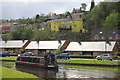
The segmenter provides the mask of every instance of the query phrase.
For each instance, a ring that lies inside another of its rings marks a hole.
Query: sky
[[[17,19],[22,18],[26,18],[30,17],[29,18],[33,17],[37,14],[41,14],[41,13],[45,14],[45,15],[53,12],[58,14],[63,13],[67,11],[68,11],[72,12],[73,8],[80,8],[81,4],[82,3],[86,3],[87,5],[87,10],[86,8],[87,12],[90,8],[91,0],[2,0],[0,3],[1,7],[0,5],[0,13],[3,13],[0,16],[1,19]],[[105,0],[94,0],[96,5],[100,2]]]

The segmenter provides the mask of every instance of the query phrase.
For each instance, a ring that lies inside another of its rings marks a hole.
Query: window
[[[82,30],[80,30],[80,33],[82,33]]]
[[[21,61],[27,62],[31,62],[32,60],[32,58],[28,57],[21,57]]]
[[[116,34],[116,32],[113,32],[113,34]]]
[[[32,63],[36,63],[36,58],[32,58]]]
[[[40,62],[40,58],[37,58],[36,61],[36,63],[39,63]]]
[[[102,55],[105,56],[109,56],[106,54]]]
[[[73,26],[76,27],[76,25]]]
[[[115,38],[118,39],[119,39],[119,35],[117,33]]]
[[[102,36],[101,39],[104,40],[105,38],[106,37]]]
[[[33,61],[31,62],[35,63],[39,63],[40,58],[33,58]]]
[[[70,55],[71,55],[75,54],[71,52]]]
[[[98,35],[97,35],[95,35],[95,39],[97,39],[98,41],[99,37]]]
[[[112,40],[112,36],[110,36],[109,39]]]
[[[21,61],[24,61],[24,57],[21,57]]]
[[[120,45],[120,42],[117,42],[117,45]]]
[[[32,62],[32,58],[28,57],[27,62]]]
[[[20,57],[19,58],[18,56],[17,61],[20,61]]]

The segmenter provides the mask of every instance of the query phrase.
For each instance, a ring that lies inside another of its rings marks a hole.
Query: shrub
[[[115,54],[116,56],[120,56],[120,52],[116,52]]]
[[[25,50],[24,49],[20,49],[19,52],[21,54],[25,52]]]
[[[84,58],[93,59],[97,56],[89,55],[72,55],[69,57],[74,58]]]
[[[64,52],[64,50],[58,49],[54,51],[55,55],[57,55]]]

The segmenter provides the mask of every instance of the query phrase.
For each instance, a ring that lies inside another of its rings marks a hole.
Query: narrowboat
[[[56,69],[54,70],[58,69],[58,67],[56,59],[55,58],[54,64],[49,63],[52,62],[50,61],[50,59],[48,63],[48,59],[47,62],[44,58],[44,57],[30,56],[21,56],[17,57],[17,60],[15,62],[15,63],[17,67],[22,66],[22,67],[26,66],[31,67],[43,68],[50,69]]]

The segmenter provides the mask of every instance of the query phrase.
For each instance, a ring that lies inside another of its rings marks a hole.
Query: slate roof
[[[22,48],[23,46],[27,41],[26,39],[24,42],[24,44],[22,40],[10,40],[6,42],[4,41],[0,41],[0,48]]]
[[[111,41],[110,44],[109,44],[104,41],[100,41],[98,42],[81,42],[81,46],[78,42],[70,42],[70,43],[66,49],[64,50],[67,51],[112,51],[114,47],[116,42],[115,41]]]
[[[61,44],[57,41],[39,41],[39,46],[37,42],[38,41],[31,41],[27,47],[24,49],[59,49],[57,48],[63,46],[63,45],[65,42],[65,40],[62,40],[61,43],[63,44]]]

